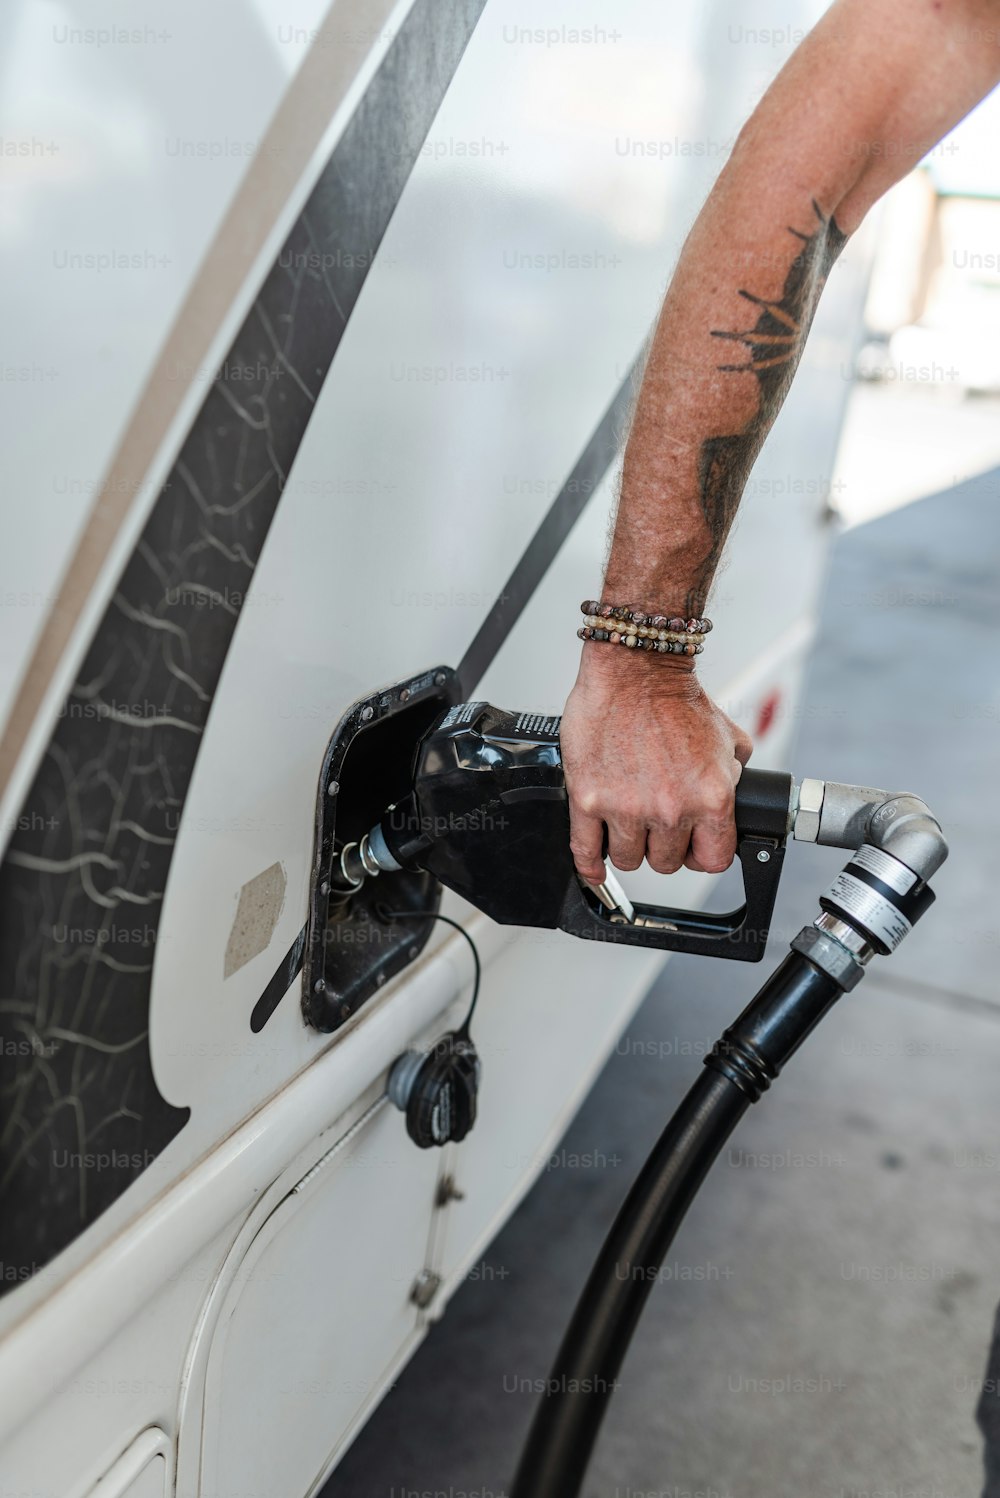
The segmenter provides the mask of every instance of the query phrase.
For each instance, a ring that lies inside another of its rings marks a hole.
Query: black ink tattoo
[[[743,345],[749,354],[745,361],[719,365],[721,371],[754,372],[759,383],[759,400],[756,412],[740,433],[709,438],[703,443],[699,461],[699,490],[702,509],[712,542],[684,603],[688,613],[702,614],[712,579],[754,461],[793,378],[828,272],[847,239],[831,215],[826,217],[813,200],[818,226],[808,235],[789,227],[789,232],[803,245],[790,264],[780,300],[768,300],[742,288],[739,294],[760,311],[754,327],[740,331],[713,330],[711,336]]]

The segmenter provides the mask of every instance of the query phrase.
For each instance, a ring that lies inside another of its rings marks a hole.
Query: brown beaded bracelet
[[[714,626],[709,618],[688,618],[651,613],[631,605],[619,605],[586,599],[581,605],[581,612],[586,615],[596,615],[613,621],[611,628],[619,622],[651,627],[689,634],[707,634]]]
[[[706,618],[687,618],[653,614],[633,606],[602,603],[596,600],[585,600],[581,607],[586,622],[577,631],[578,638],[624,645],[628,648],[692,656],[703,652],[704,644],[697,636],[707,634],[712,628],[712,622]]]

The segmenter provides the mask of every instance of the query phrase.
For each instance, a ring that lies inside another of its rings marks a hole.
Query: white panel
[[[341,1431],[373,1396],[403,1343],[416,1329],[416,1310],[408,1295],[423,1264],[438,1161],[435,1151],[417,1151],[406,1136],[402,1116],[387,1104],[273,1213],[251,1245],[221,1312],[206,1383],[202,1490],[209,1495],[225,1493],[304,1494],[326,1463]]]

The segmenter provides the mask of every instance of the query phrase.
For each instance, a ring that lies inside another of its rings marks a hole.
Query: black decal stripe
[[[603,478],[619,451],[621,433],[630,410],[634,382],[639,366],[638,360],[627,374],[567,480],[558,493],[457,668],[464,698],[470,698],[573,528],[587,502]],[[303,927],[291,951],[299,953],[295,966],[289,969],[287,957],[282,960],[252,1012],[251,1028],[256,1031],[264,1026],[301,970],[307,927]]]
[[[301,929],[288,953],[278,966],[252,1010],[250,1026],[253,1032],[258,1033],[273,1015],[281,1001],[302,971],[308,928],[308,921]]]
[[[46,1263],[115,1200],[185,1124],[189,1110],[168,1104],[155,1085],[147,1040],[153,960],[163,895],[181,815],[215,691],[260,551],[318,395],[375,253],[486,0],[417,0],[393,41],[226,356],[96,632],[21,812],[0,876],[0,1255],[7,1269],[0,1293]]]
[[[303,926],[252,1011],[250,1025],[252,1032],[259,1034],[302,969],[307,928]]]

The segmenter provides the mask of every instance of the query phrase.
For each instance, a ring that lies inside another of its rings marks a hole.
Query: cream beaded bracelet
[[[579,638],[624,645],[628,648],[691,656],[702,653],[704,645],[697,637],[709,633],[713,623],[707,618],[684,618],[678,615],[653,614],[633,606],[602,603],[596,600],[586,600],[581,606],[585,621],[577,632]]]

